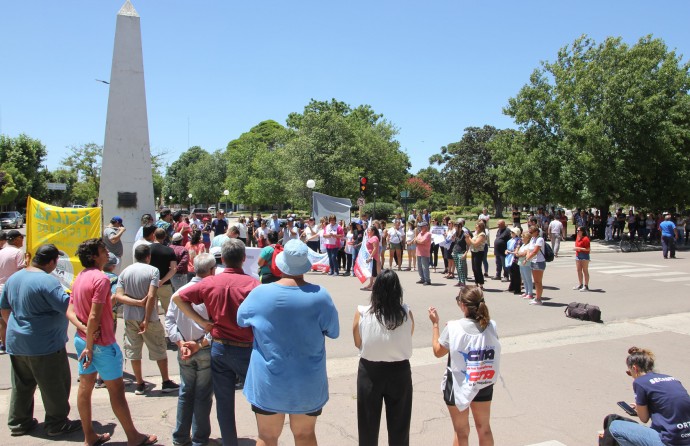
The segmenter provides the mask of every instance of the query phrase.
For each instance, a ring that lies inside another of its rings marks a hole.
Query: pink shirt
[[[24,267],[25,257],[23,251],[10,244],[6,244],[4,248],[0,250],[0,285],[4,285],[10,276]]]
[[[92,267],[85,269],[79,273],[73,284],[70,302],[73,306],[76,314],[80,321],[86,324],[90,315],[92,304],[95,303],[103,304],[100,323],[100,337],[94,341],[95,344],[105,346],[115,343],[114,325],[112,317],[111,290],[111,284],[109,279],[102,271]],[[76,334],[84,340],[86,336],[86,333],[78,330]]]
[[[425,233],[420,232],[417,236],[415,240],[416,240],[416,255],[422,257],[430,257],[431,243],[431,233],[428,231]]]

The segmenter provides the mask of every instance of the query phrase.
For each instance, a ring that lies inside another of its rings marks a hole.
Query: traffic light
[[[360,177],[360,195],[364,195],[366,191],[367,187],[368,180],[367,177]]]

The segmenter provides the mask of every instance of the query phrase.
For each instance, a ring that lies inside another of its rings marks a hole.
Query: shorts
[[[98,373],[103,381],[108,381],[117,379],[123,377],[123,355],[117,343],[113,343],[105,346],[94,344],[93,347],[91,362],[87,369],[83,369],[83,363],[79,360],[78,367],[79,375],[86,375]],[[74,344],[78,358],[86,346],[86,341],[75,334]]]
[[[415,243],[411,243],[407,245],[407,249],[409,253],[409,251],[415,251],[416,253],[416,245]]]
[[[590,254],[588,253],[584,253],[578,252],[576,255],[576,261],[590,261]]]
[[[272,412],[263,410],[252,404],[251,407],[252,411],[257,414],[262,415],[268,415],[268,416],[277,414],[277,412]],[[304,415],[316,417],[322,414],[322,408],[316,411],[304,414]]]
[[[492,384],[482,389],[481,389],[473,399],[472,402],[488,402],[492,401],[493,392],[494,384]],[[444,396],[444,400],[448,406],[454,406],[455,404],[451,402],[445,400]]]
[[[546,262],[544,261],[540,262],[531,262],[531,269],[533,270],[540,271],[544,271],[546,268]]]
[[[142,334],[138,334],[140,321],[130,320],[125,320],[125,328],[123,348],[126,359],[133,360],[142,360],[142,346],[145,343],[149,352],[149,360],[156,361],[167,359],[165,333],[162,325],[159,320],[149,321],[146,332]]]
[[[389,249],[392,250],[401,250],[402,246],[401,243],[390,243],[389,245]]]
[[[164,311],[164,313],[167,313],[172,294],[173,294],[173,289],[172,284],[169,282],[165,284],[160,286],[159,286],[156,292],[156,298],[159,300]]]

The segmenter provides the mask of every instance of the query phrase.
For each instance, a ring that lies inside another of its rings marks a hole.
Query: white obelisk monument
[[[104,146],[103,151],[99,199],[103,208],[104,226],[115,216],[122,217],[126,231],[121,239],[124,246],[121,269],[133,263],[132,250],[135,236],[140,224],[141,215],[148,212],[155,217],[155,206],[148,127],[140,20],[140,18],[130,1],[126,0],[117,16],[115,38],[111,71]]]

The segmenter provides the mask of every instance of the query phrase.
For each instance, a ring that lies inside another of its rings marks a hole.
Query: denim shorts
[[[533,270],[542,271],[546,269],[546,262],[544,261],[540,262],[531,262],[531,269]]]
[[[576,255],[576,261],[590,261],[590,254],[588,253],[578,252]]]
[[[113,343],[105,346],[94,344],[92,354],[91,363],[87,369],[83,369],[83,364],[80,360],[78,366],[80,375],[86,375],[98,372],[101,378],[105,381],[117,379],[123,377],[123,355],[117,343]],[[78,358],[86,346],[86,342],[80,337],[75,334],[74,344]]]

